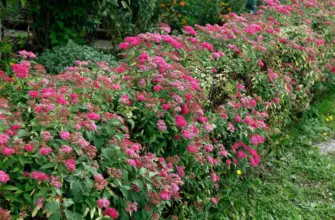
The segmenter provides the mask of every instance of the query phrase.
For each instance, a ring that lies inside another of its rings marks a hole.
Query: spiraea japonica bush
[[[2,153],[1,168],[1,203],[3,207],[9,209],[14,216],[37,216],[43,213],[52,219],[81,219],[85,217],[93,219],[106,215],[113,218],[131,216],[138,218],[149,218],[155,209],[158,214],[162,209],[165,203],[169,203],[171,199],[179,198],[179,189],[182,184],[181,178],[177,175],[171,162],[166,160],[144,150],[141,144],[131,141],[125,119],[113,111],[119,108],[111,97],[122,96],[122,87],[127,88],[127,84],[120,85],[123,76],[116,74],[104,74],[110,70],[105,63],[100,63],[95,70],[85,69],[86,62],[78,62],[82,66],[69,68],[66,72],[55,76],[45,75],[41,66],[26,60],[11,66],[15,76],[10,77],[2,72],[1,77],[6,86],[2,89],[1,108],[1,149]]]
[[[238,164],[238,158],[249,159],[251,166],[257,166],[261,159],[254,148],[265,141],[258,132],[266,128],[264,120],[267,116],[265,112],[251,112],[257,105],[255,100],[245,97],[242,84],[237,87],[241,92],[228,103],[226,107],[222,106],[218,111],[222,118],[234,117],[232,122],[221,120],[220,135],[229,135],[234,132],[230,138],[233,148],[231,153],[220,141],[212,140],[210,134],[215,127],[211,113],[205,111],[197,100],[202,98],[202,91],[195,79],[178,65],[168,64],[162,57],[154,56],[141,61],[148,68],[139,67],[125,68],[125,62],[116,68],[111,68],[105,63],[98,63],[95,69],[86,68],[87,62],[77,62],[78,66],[69,68],[64,72],[54,76],[46,75],[42,66],[31,61],[21,61],[11,66],[13,73],[1,73],[1,79],[4,83],[1,101],[1,149],[3,159],[1,163],[2,202],[13,214],[32,217],[44,214],[52,219],[69,218],[96,218],[107,215],[113,218],[121,217],[147,218],[161,214],[168,216],[164,208],[175,200],[180,200],[182,195],[191,200],[196,194],[188,196],[183,194],[199,189],[194,187],[200,180],[208,192],[199,195],[201,199],[208,199],[207,204],[212,204],[209,199],[218,200],[210,195],[220,189],[216,186],[220,176],[233,163]],[[248,125],[256,127],[244,141],[237,131],[247,129]],[[240,110],[233,110],[240,102],[242,106]],[[247,126],[241,123],[245,114]],[[185,188],[185,193],[180,192],[181,187]],[[199,206],[199,201],[195,201],[195,206]],[[153,74],[156,70],[162,74]]]
[[[228,22],[222,26],[215,25],[184,27],[184,34],[180,36],[169,35],[169,26],[163,25],[162,32],[141,34],[135,37],[127,37],[121,45],[124,57],[115,68],[105,63],[79,61],[58,75],[47,75],[43,67],[28,58],[35,58],[31,53],[22,52],[10,72],[0,72],[1,89],[0,94],[0,144],[2,153],[0,157],[0,203],[4,213],[8,216],[7,210],[13,218],[36,217],[48,217],[52,219],[92,219],[113,218],[125,219],[218,218],[222,209],[220,201],[226,201],[229,190],[225,186],[231,184],[236,177],[230,174],[237,169],[246,170],[251,167],[257,167],[266,155],[264,149],[265,138],[276,131],[279,123],[307,107],[313,96],[316,86],[330,84],[335,71],[335,64],[331,54],[335,50],[330,17],[334,17],[334,4],[329,2],[295,1],[290,5],[281,5],[277,2],[269,1],[267,5],[255,16],[230,14]],[[307,17],[315,23],[306,22]]]
[[[279,121],[283,125],[288,124],[291,117],[309,107],[309,103],[317,89],[320,90],[324,89],[325,82],[329,85],[333,83],[333,75],[331,71],[334,46],[334,31],[332,19],[334,15],[334,5],[330,2],[293,1],[291,5],[282,5],[275,1],[268,1],[266,6],[262,6],[256,15],[245,15],[239,16],[230,12],[228,21],[223,25],[215,25],[197,26],[193,28],[189,26],[184,27],[184,35],[176,36],[165,34],[150,33],[137,35],[144,42],[135,46],[127,41],[119,46],[127,49],[128,55],[140,50],[145,50],[150,53],[164,55],[168,58],[180,63],[200,81],[200,85],[204,90],[208,103],[214,107],[224,103],[228,96],[234,92],[236,81],[245,84],[248,94],[262,97],[265,101],[282,100],[276,106],[272,106],[273,116],[271,120],[272,126]],[[169,27],[161,27],[166,32],[170,32]]]

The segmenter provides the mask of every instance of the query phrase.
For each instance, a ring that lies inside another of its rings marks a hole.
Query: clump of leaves
[[[106,54],[86,45],[79,45],[73,42],[74,41],[70,41],[64,46],[58,46],[53,48],[52,50],[48,50],[39,56],[37,61],[45,66],[49,74],[55,74],[64,71],[65,67],[73,66],[77,60],[84,61],[90,61],[94,63],[97,62],[106,62],[113,66],[116,64],[116,58],[110,54]]]

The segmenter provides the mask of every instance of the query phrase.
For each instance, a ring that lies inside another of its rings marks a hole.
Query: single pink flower
[[[275,97],[274,99],[273,97],[273,102],[275,103],[279,103],[280,102],[279,98]]]
[[[138,95],[138,100],[141,101],[146,101],[147,100],[145,96],[143,94],[139,94],[141,95]]]
[[[39,92],[37,91],[29,91],[28,93],[31,98],[37,98],[39,96]]]
[[[50,133],[51,132],[46,131],[42,131],[44,132],[41,132],[41,134],[43,138],[44,141],[48,141],[52,139],[53,139],[53,138]]]
[[[185,167],[183,166],[178,166],[176,167],[177,171],[179,177],[182,178],[185,176],[185,170],[184,172]]]
[[[9,138],[10,137],[6,134],[0,134],[0,145],[5,144],[8,142]]]
[[[169,108],[172,107],[168,104],[162,104],[162,108],[165,110],[171,109]]]
[[[70,136],[70,132],[65,131],[61,131],[60,133],[60,137],[64,140],[67,140]]]
[[[192,94],[184,94],[184,97],[188,100],[192,100]]]
[[[246,158],[247,157],[246,153],[241,150],[240,149],[237,153],[238,158]]]
[[[185,105],[182,105],[181,109],[181,113],[184,114],[184,115],[189,113],[189,109],[188,109],[187,105],[183,104]]]
[[[243,121],[241,117],[237,114],[235,114],[235,122],[239,123]]]
[[[68,154],[72,152],[74,150],[69,146],[64,145],[63,147],[62,145],[61,152],[65,153],[69,153]]]
[[[171,28],[168,24],[162,23],[159,24],[161,28],[164,32],[169,33],[171,32]]]
[[[171,198],[171,194],[170,193],[166,191],[162,191],[160,194],[162,200],[169,200]]]
[[[27,152],[31,152],[35,149],[34,148],[32,145],[28,144],[24,146],[24,148]]]
[[[118,218],[119,216],[119,214],[116,209],[112,208],[110,208],[110,207],[106,209],[103,213],[104,216],[106,216],[106,215],[114,219]]]
[[[167,127],[164,120],[158,120],[157,125],[158,129],[161,131],[166,131],[167,129]]]
[[[125,50],[129,47],[129,43],[128,43],[123,42],[119,44],[119,47],[124,50]]]
[[[0,171],[0,183],[7,183],[9,180],[10,179],[8,174],[1,170]]]
[[[183,127],[187,126],[187,122],[183,116],[179,115],[175,117],[175,123],[177,127]]]
[[[217,198],[213,197],[209,200],[214,204],[217,205],[218,201]]]
[[[188,147],[187,145],[187,150],[192,153],[194,153],[198,152],[198,150],[195,146],[189,145]]]
[[[97,201],[97,205],[100,209],[105,208],[107,208],[110,204],[109,200],[107,198],[103,198],[98,200]]]
[[[214,183],[220,180],[220,178],[216,173],[212,173],[211,178],[213,183]]]
[[[100,121],[99,120],[101,119],[99,114],[93,112],[89,112],[91,113],[87,113],[89,114],[87,115],[89,119],[94,120]]]
[[[75,170],[76,168],[76,161],[74,159],[70,159],[66,161],[65,164],[67,168],[67,170],[71,172]]]
[[[42,147],[40,150],[40,154],[42,155],[46,155],[51,153],[52,151],[53,150],[49,147]]]
[[[128,159],[127,161],[130,166],[136,166],[136,161],[133,159]]]

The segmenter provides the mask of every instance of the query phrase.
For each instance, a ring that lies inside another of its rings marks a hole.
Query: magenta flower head
[[[92,112],[88,113],[88,118],[92,120],[98,120],[96,121],[100,120],[100,115],[96,113]]]
[[[70,132],[65,131],[61,131],[60,133],[60,137],[64,140],[67,140],[70,136]]]
[[[110,207],[106,209],[103,213],[104,216],[106,216],[106,215],[112,218],[113,219],[115,219],[119,217],[119,214],[115,208],[110,208]]]
[[[8,173],[7,175],[4,171],[0,170],[0,183],[7,183],[9,180],[10,179]]]
[[[178,115],[178,116],[175,117],[175,122],[177,127],[182,127],[187,126],[187,122],[183,116]]]

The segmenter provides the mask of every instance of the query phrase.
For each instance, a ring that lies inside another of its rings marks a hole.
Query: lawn
[[[269,156],[264,159],[260,168],[251,173],[243,174],[237,181],[227,197],[225,203],[231,208],[225,208],[226,211],[219,217],[222,219],[335,219],[335,155],[321,155],[315,143],[328,139],[334,138],[335,128],[335,120],[329,120],[335,113],[335,89],[331,89],[322,96],[302,117],[297,124],[282,133],[282,137],[274,138],[278,141],[271,144],[272,151]]]

